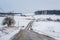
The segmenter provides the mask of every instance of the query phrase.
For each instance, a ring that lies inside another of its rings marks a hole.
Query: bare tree
[[[10,17],[7,17],[4,19],[2,24],[5,25],[6,25],[6,23],[9,28],[12,24],[15,24],[15,20],[14,19]]]

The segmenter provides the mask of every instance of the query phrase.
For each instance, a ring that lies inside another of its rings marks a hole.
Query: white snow
[[[3,27],[2,23],[4,18],[6,17],[0,17],[0,27]]]
[[[58,40],[60,40],[60,22],[48,21],[37,21],[39,22],[36,21],[34,22],[32,27],[34,31],[42,34],[50,36]],[[60,19],[60,16],[52,15],[39,15],[35,16],[35,18],[36,20],[41,18],[44,19],[51,17],[50,18],[55,20],[57,19]]]
[[[18,32],[22,27],[22,29],[26,28],[26,27],[31,20],[35,18],[35,20],[39,20],[40,21],[34,21],[34,22],[32,26],[32,27],[34,31],[39,33],[42,34],[50,36],[56,39],[56,40],[60,40],[60,22],[50,21],[41,21],[39,19],[43,20],[44,19],[45,20],[46,18],[50,18],[54,20],[59,19],[60,19],[60,15],[37,15],[29,16],[23,17],[25,16],[19,16],[15,15],[14,17],[15,21],[16,21],[14,26],[16,27],[4,27],[2,24],[2,22],[5,17],[0,17],[0,40],[11,40],[12,37],[17,33],[18,33]],[[23,28],[23,26],[24,26],[24,27]]]
[[[46,18],[58,19],[60,19],[60,15],[35,15],[34,18],[36,19],[43,18],[47,19]]]
[[[14,18],[16,22],[15,26],[18,26],[16,27],[21,26],[22,26],[26,27],[31,20],[26,20],[28,19],[32,19],[32,17],[28,17],[18,16],[14,16]]]
[[[10,40],[12,36],[13,37],[16,33],[18,33],[19,29],[15,29],[13,28],[13,30],[9,30],[10,29],[4,31],[7,31],[8,34],[6,34],[4,36],[0,37],[0,40]],[[8,30],[9,30],[9,31]]]
[[[31,20],[26,20],[28,19],[32,19],[32,17],[28,17],[18,16],[15,15],[14,17],[15,21],[15,27],[6,27],[5,28],[2,24],[2,20],[6,17],[1,17],[0,16],[1,20],[0,24],[1,23],[0,25],[1,25],[3,26],[0,26],[0,35],[0,40],[11,40],[11,39],[15,34],[19,32],[21,28],[24,29],[28,24]],[[23,26],[25,27],[22,27]]]

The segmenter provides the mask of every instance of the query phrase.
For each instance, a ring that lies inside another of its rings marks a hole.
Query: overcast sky
[[[31,13],[38,10],[60,10],[60,0],[0,0],[0,12],[8,12],[13,11],[11,12],[15,11],[13,12],[26,13]]]

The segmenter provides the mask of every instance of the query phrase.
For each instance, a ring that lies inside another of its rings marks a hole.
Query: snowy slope
[[[21,28],[23,28],[24,29],[28,24],[31,20],[27,20],[28,18],[31,19],[33,17],[26,17],[18,16],[14,16],[15,21],[15,25],[14,26],[16,27],[4,27],[3,25],[1,26],[0,27],[0,40],[11,40],[11,39],[15,34],[19,32]],[[2,18],[2,20],[0,21],[2,21],[4,18]],[[2,24],[2,22],[1,22],[0,26]],[[23,27],[21,26],[25,26]],[[0,18],[1,18],[1,17],[0,16]]]
[[[13,28],[8,28],[9,27],[5,28],[5,30],[3,32],[2,31],[0,31],[1,33],[0,33],[1,37],[0,37],[0,40],[10,40],[12,36],[13,37],[16,33],[18,33],[19,29],[14,27]],[[1,35],[1,33],[4,33]],[[5,33],[5,34],[4,34]],[[4,34],[4,35],[3,34]]]
[[[26,27],[31,20],[27,20],[30,19],[32,19],[32,17],[28,17],[18,16],[14,16],[14,18],[16,22],[15,26],[20,27],[18,26],[22,26]]]
[[[58,40],[60,40],[60,22],[48,21],[35,21],[33,24],[32,29],[33,27],[33,30],[39,33],[43,33],[42,34],[50,36]],[[54,20],[59,19],[60,19],[60,16],[56,15],[36,15],[38,16],[34,16],[36,20],[38,19],[42,19],[40,18],[44,19],[49,18],[49,17]]]
[[[18,33],[19,30],[22,28],[23,28],[23,29],[26,28],[27,25],[28,25],[29,22],[33,19],[35,18],[35,20],[33,24],[32,27],[34,31],[39,33],[50,36],[58,40],[60,40],[60,31],[59,30],[60,30],[60,22],[55,22],[55,21],[47,21],[46,19],[49,18],[53,19],[53,20],[60,19],[60,16],[59,15],[34,15],[34,16],[27,16],[27,17],[24,17],[24,16],[16,16],[15,14],[14,18],[16,22],[15,22],[16,24],[14,25],[15,27],[11,27],[10,29],[9,27],[5,27],[3,25],[1,25],[2,24],[2,21],[5,17],[2,18],[1,16],[0,19],[1,19],[1,22],[0,22],[0,40],[12,40],[10,38],[12,38],[16,33]],[[42,22],[41,20],[43,20]],[[39,20],[39,21],[36,21]],[[40,19],[42,19],[40,20]],[[44,21],[44,20],[46,20]],[[24,26],[24,27],[23,26]]]

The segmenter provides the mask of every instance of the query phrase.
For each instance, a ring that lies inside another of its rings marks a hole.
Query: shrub
[[[47,18],[46,20],[50,21],[54,21],[50,18]]]
[[[58,20],[54,20],[60,22],[60,19],[56,19]]]
[[[2,24],[5,25],[6,25],[6,23],[9,28],[12,24],[15,24],[15,20],[14,19],[10,17],[7,17],[4,19]]]

